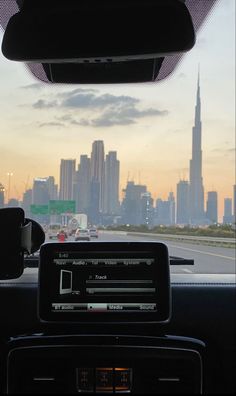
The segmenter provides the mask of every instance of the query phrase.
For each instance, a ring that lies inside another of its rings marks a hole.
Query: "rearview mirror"
[[[13,61],[36,62],[48,65],[45,69],[52,81],[62,78],[61,74],[57,79],[58,70],[63,75],[63,70],[59,65],[66,63],[67,73],[70,72],[70,65],[73,64],[73,74],[83,73],[84,69],[89,70],[89,76],[101,68],[101,64],[105,65],[103,72],[114,67],[114,73],[120,73],[116,66],[123,62],[127,62],[127,67],[132,62],[146,62],[151,71],[155,71],[153,60],[169,55],[190,50],[195,44],[195,34],[191,17],[186,5],[181,0],[133,0],[119,1],[98,0],[94,2],[63,0],[51,0],[47,2],[41,1],[24,0],[21,10],[10,19],[5,32],[2,44],[2,51],[5,57]],[[92,63],[94,67],[87,68],[87,65]],[[145,68],[146,64],[140,63],[140,66]],[[88,82],[88,76],[84,71]]]

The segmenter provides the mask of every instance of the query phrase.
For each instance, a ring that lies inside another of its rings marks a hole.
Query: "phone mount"
[[[24,255],[36,252],[45,241],[45,234],[40,224],[31,219],[25,218],[24,209],[15,207],[17,208],[6,208],[0,209],[0,223],[1,227],[0,234],[0,250],[1,254],[0,261],[0,279],[14,279],[19,277],[22,275],[24,268]]]

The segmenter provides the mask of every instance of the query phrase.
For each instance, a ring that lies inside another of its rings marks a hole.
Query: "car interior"
[[[0,394],[125,394],[236,394],[236,312],[235,273],[180,273],[172,271],[173,266],[193,265],[193,259],[173,257],[170,253],[168,244],[161,241],[100,241],[102,231],[93,225],[83,239],[83,230],[78,232],[79,237],[45,241],[45,231],[37,221],[28,217],[21,207],[0,208],[1,239],[0,282]],[[175,72],[184,57],[188,57],[195,45],[201,26],[211,22],[210,13],[218,5],[218,0],[100,0],[96,1],[44,0],[0,0],[0,24],[3,30],[2,53],[9,63],[20,62],[26,65],[27,71],[37,81],[43,81],[53,91],[60,83],[81,88],[88,84],[98,87],[102,84],[136,84],[137,88],[145,84],[159,85]]]

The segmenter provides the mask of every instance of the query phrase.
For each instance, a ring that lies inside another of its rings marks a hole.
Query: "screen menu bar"
[[[156,261],[152,258],[86,258],[64,257],[60,257],[58,258],[54,258],[53,263],[59,266],[70,265],[72,265],[84,267],[88,267],[111,266],[119,267],[120,266],[126,266],[124,267],[131,266],[150,266]]]
[[[121,312],[126,311],[133,312],[148,312],[152,311],[152,312],[157,310],[157,303],[52,303],[52,311],[55,312],[63,311],[64,312]]]

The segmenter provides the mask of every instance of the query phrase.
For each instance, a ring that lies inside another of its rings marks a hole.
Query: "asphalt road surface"
[[[171,271],[175,273],[231,273],[235,274],[236,270],[235,255],[235,248],[215,247],[210,246],[179,242],[174,240],[160,240],[168,246],[170,256],[175,256],[185,258],[194,259],[194,265],[171,266]],[[119,241],[157,241],[157,239],[149,236],[126,236],[128,235],[109,232],[99,232],[99,239],[91,238],[92,241],[108,241],[112,242]],[[73,241],[74,239],[70,237],[69,240]]]

